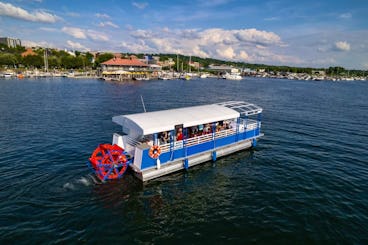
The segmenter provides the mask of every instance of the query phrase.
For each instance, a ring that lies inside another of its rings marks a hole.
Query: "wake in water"
[[[102,184],[102,182],[92,174],[87,175],[89,176],[83,177],[82,177],[74,181],[65,183],[63,186],[63,189],[70,190],[77,190],[79,186],[84,186],[86,187],[92,185],[96,185]]]

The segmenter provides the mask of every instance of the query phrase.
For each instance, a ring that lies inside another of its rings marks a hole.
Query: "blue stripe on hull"
[[[260,133],[260,129],[253,130],[222,138],[216,139],[215,141],[211,141],[191,146],[187,146],[186,149],[184,147],[180,149],[175,150],[172,152],[166,152],[161,154],[159,158],[161,165],[178,159],[191,156],[199,153],[204,152],[221,147],[232,144],[238,141],[242,141],[248,139],[258,136]],[[156,166],[157,159],[153,159],[148,155],[149,149],[145,149],[143,152],[141,170],[142,170]],[[185,150],[187,151],[187,155],[185,157]]]

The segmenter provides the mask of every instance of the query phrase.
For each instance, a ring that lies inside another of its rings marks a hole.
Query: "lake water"
[[[83,243],[113,243],[155,244],[179,242],[184,244],[231,243],[245,244],[252,242],[264,244],[330,243],[368,244],[368,82],[320,82],[247,78],[241,81],[209,79],[185,81],[153,81],[120,83],[108,83],[98,80],[61,79],[0,80],[0,244]],[[143,111],[140,98],[142,94],[148,111],[242,99],[256,104],[264,108],[262,129],[264,134],[256,148],[227,156],[191,169],[173,174],[142,184],[129,173],[121,179],[103,184],[97,182],[85,164],[98,143],[111,143],[113,132],[119,132],[121,128],[110,121],[112,116]]]

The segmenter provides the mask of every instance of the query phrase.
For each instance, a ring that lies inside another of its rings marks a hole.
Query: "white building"
[[[21,41],[20,39],[16,39],[7,37],[0,37],[0,43],[3,44],[7,45],[10,48],[14,48],[18,46],[21,46]]]

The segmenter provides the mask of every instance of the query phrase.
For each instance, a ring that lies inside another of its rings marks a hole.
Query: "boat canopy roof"
[[[197,106],[166,110],[133,114],[126,115],[114,116],[112,120],[123,127],[123,131],[129,129],[128,131],[138,135],[147,135],[160,132],[174,130],[176,125],[183,125],[184,128],[208,123],[232,119],[236,118],[242,115],[250,115],[259,113],[263,110],[259,107],[245,102],[228,101],[223,103]]]

